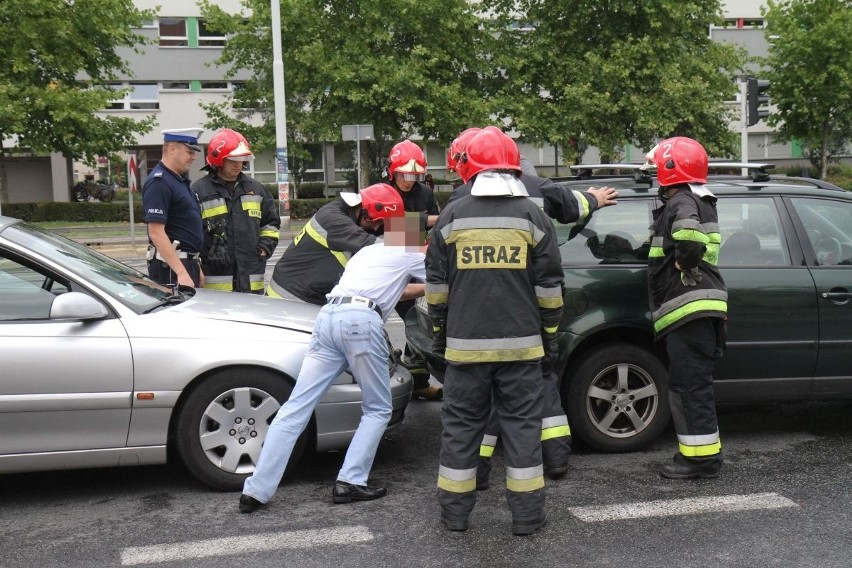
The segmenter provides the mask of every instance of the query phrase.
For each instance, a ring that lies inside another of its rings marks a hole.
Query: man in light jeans
[[[379,443],[391,416],[392,405],[388,369],[388,346],[384,336],[383,323],[399,300],[413,298],[424,295],[425,284],[409,283],[412,278],[425,281],[424,249],[417,219],[404,217],[401,201],[398,205],[399,215],[385,218],[385,240],[363,248],[350,259],[339,282],[328,295],[328,303],[320,310],[304,362],[290,399],[280,409],[269,429],[254,474],[246,480],[239,504],[240,513],[251,513],[267,503],[276,492],[297,439],[308,423],[314,409],[335,378],[348,367],[362,390],[362,417],[337,477],[332,496],[334,504],[382,498],[387,488],[368,486],[368,478]],[[396,203],[382,207],[393,211]]]

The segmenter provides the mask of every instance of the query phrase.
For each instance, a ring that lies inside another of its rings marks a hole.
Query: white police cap
[[[161,130],[164,137],[164,142],[174,142],[186,144],[190,148],[195,151],[202,151],[197,140],[203,131],[203,129],[197,128],[185,128],[181,129],[175,129]]]

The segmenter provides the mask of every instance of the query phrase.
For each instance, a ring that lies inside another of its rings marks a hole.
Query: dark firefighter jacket
[[[426,255],[426,299],[433,322],[446,323],[446,360],[458,363],[540,360],[544,354],[541,334],[546,331],[554,334],[561,318],[563,301],[561,290],[563,275],[555,231],[551,222],[538,206],[527,198],[466,196],[448,205],[443,211],[433,231]]]
[[[416,212],[420,213],[420,218],[421,230],[425,230],[428,216],[431,215],[438,215],[440,212],[440,208],[434,196],[433,190],[427,185],[421,182],[415,182],[410,191],[406,192],[401,191],[397,188],[397,192],[401,198],[406,212]]]
[[[231,193],[224,182],[212,172],[205,177],[195,182],[192,187],[200,200],[204,235],[204,246],[201,251],[202,266],[205,276],[205,287],[220,290],[261,293],[264,288],[264,275],[267,261],[275,249],[279,239],[280,218],[274,200],[262,184],[241,172]],[[260,251],[265,251],[266,257],[260,257]]]
[[[716,198],[711,195],[699,197],[684,184],[671,195],[663,206],[653,212],[652,237],[648,261],[648,281],[650,306],[655,332],[661,336],[689,321],[702,317],[714,317],[725,318],[727,310],[727,293],[725,284],[717,267],[720,239],[716,202]],[[675,269],[676,260],[682,271]]]
[[[559,186],[549,179],[531,175],[523,174],[519,178],[527,190],[530,199],[537,205],[551,218],[563,224],[577,223],[584,226],[598,206],[596,198],[587,192],[566,189]],[[449,199],[448,204],[462,197],[470,194],[472,183],[466,183],[455,189]]]
[[[376,242],[377,237],[367,232],[358,223],[356,211],[340,198],[321,207],[300,232],[276,264],[270,285],[274,289],[283,289],[306,302],[323,306],[327,302],[326,295],[338,281],[349,258],[360,249]]]

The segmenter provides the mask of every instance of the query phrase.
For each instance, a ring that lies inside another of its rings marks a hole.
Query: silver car
[[[71,240],[14,219],[0,216],[0,473],[165,463],[171,449],[198,480],[217,490],[238,490],[254,468],[270,421],[291,392],[308,345],[318,306],[243,294],[199,290],[193,295],[158,285],[139,272]],[[324,451],[346,448],[360,420],[361,390],[348,372],[340,375],[320,402],[290,461],[292,466],[306,448]],[[390,428],[400,425],[412,391],[411,375],[393,359],[389,363],[393,409]]]

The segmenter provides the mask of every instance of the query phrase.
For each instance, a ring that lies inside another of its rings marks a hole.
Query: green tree
[[[118,48],[134,48],[144,40],[132,30],[153,17],[151,13],[137,10],[131,0],[1,0],[0,5],[0,26],[4,30],[0,45],[0,136],[0,203],[9,201],[4,157],[15,147],[36,152],[59,152],[72,159],[94,160],[96,155],[106,155],[135,142],[135,135],[150,129],[154,121],[114,117],[98,118],[94,113],[105,108],[118,95],[108,84],[119,72],[129,74],[128,66],[119,55]]]
[[[483,28],[474,3],[451,0],[385,0],[370,2],[353,2],[346,0],[281,0],[281,21],[283,60],[286,77],[286,107],[289,154],[298,153],[301,143],[340,140],[343,124],[372,124],[380,147],[413,134],[448,142],[468,126],[486,124],[491,113],[483,93],[483,78],[490,66],[485,57],[493,38]],[[235,95],[236,120],[228,117],[228,106],[208,105],[208,128],[226,126],[241,129],[258,149],[275,147],[270,10],[269,0],[242,0],[252,16],[226,14],[212,2],[202,2],[202,11],[210,27],[232,34],[219,62],[230,66],[232,77],[239,69],[251,69],[252,77]],[[263,125],[254,128],[251,118],[259,111]]]
[[[719,1],[648,0],[640,3],[633,0],[496,0],[493,7],[497,15],[494,22],[502,49],[494,53],[497,67],[503,70],[494,90],[504,117],[530,141],[560,145],[569,161],[580,157],[570,150],[596,145],[605,159],[619,158],[621,149],[629,142],[648,149],[659,137],[685,135],[700,140],[712,156],[733,156],[737,147],[737,136],[730,128],[730,109],[723,101],[734,99],[737,87],[733,79],[745,62],[745,52],[730,45],[713,42],[708,36],[708,24],[722,21]]]
[[[766,37],[770,44],[768,57],[761,62],[767,67],[763,77],[770,81],[768,92],[775,111],[765,119],[769,125],[777,127],[776,139],[783,142],[797,139],[817,161],[821,178],[825,179],[832,155],[837,155],[852,138],[852,40],[852,3],[848,0],[783,0],[776,2],[770,0],[765,11]]]

